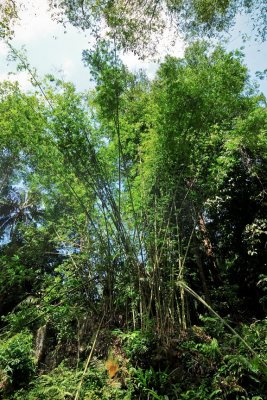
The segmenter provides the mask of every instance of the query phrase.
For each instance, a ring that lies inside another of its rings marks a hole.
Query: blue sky
[[[82,50],[89,47],[89,38],[85,34],[70,26],[67,27],[66,34],[62,25],[58,24],[52,20],[47,8],[47,0],[25,0],[26,7],[20,14],[21,19],[19,24],[15,25],[15,37],[12,44],[18,49],[23,45],[26,47],[29,60],[32,66],[37,68],[39,75],[42,76],[47,73],[53,73],[75,83],[78,90],[87,90],[91,86],[89,70],[84,67],[81,59]],[[245,44],[245,61],[251,73],[253,79],[256,71],[266,69],[267,51],[267,43],[263,44],[250,41]],[[6,59],[7,49],[3,43],[0,43],[0,80],[9,79],[13,80],[17,79],[25,90],[30,88],[26,72],[21,72],[14,76],[8,76],[8,72],[16,70],[14,65],[7,65]],[[242,43],[240,30],[248,35],[252,34],[252,25],[248,17],[239,18],[236,26],[231,35],[229,42],[226,47],[231,50],[240,47],[244,44]],[[123,55],[123,59],[130,69],[135,70],[141,68],[145,69],[151,78],[157,69],[157,62],[142,62],[132,54]],[[184,43],[178,39],[174,48],[168,48],[167,43],[170,42],[167,36],[162,39],[159,51],[162,58],[168,51],[177,56],[182,56],[184,48]],[[267,95],[267,80],[259,82],[261,91]]]
[[[243,51],[245,55],[244,61],[248,68],[252,79],[256,79],[254,74],[258,71],[264,71],[267,67],[267,40],[265,43],[261,43],[252,39],[254,36],[253,29],[253,23],[249,15],[245,15],[247,16],[238,17],[236,24],[229,38],[229,42],[226,46],[227,49],[232,50],[239,48],[244,47]],[[263,80],[264,81],[256,80],[260,86],[260,90],[267,96],[267,79]],[[244,43],[242,41],[242,34],[248,35],[251,39]]]

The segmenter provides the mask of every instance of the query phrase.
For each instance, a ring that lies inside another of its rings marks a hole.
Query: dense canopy
[[[253,36],[261,41],[265,41],[267,32],[267,6],[265,0],[141,0],[126,0],[106,1],[84,0],[80,1],[74,0],[64,0],[60,2],[56,0],[49,0],[55,18],[63,23],[69,22],[75,26],[91,32],[98,38],[104,35],[116,40],[118,45],[125,50],[132,50],[143,57],[147,54],[154,51],[161,34],[170,24],[177,29],[177,33],[189,39],[206,36],[210,37],[220,35],[231,28],[239,15],[248,15],[252,20],[254,29]]]

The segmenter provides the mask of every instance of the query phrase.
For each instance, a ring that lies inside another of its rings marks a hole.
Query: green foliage
[[[151,352],[153,348],[153,342],[154,340],[152,332],[132,331],[125,333],[118,330],[112,332],[121,340],[122,346],[126,356],[130,358],[131,362],[135,363],[142,362],[143,359],[151,356]]]
[[[13,35],[13,27],[14,23],[18,18],[18,11],[21,6],[21,2],[16,2],[16,3],[11,0],[3,1],[0,5],[0,38],[5,38],[3,39],[11,38]]]
[[[144,57],[148,54],[155,52],[156,43],[163,31],[168,25],[168,16],[171,15],[173,25],[188,39],[206,36],[222,36],[222,32],[229,31],[234,24],[238,14],[249,15],[253,22],[255,39],[266,40],[267,28],[265,0],[222,0],[218,1],[208,0],[164,0],[134,1],[117,0],[112,2],[89,0],[79,3],[72,0],[65,0],[58,4],[55,0],[50,0],[50,6],[54,13],[54,17],[62,23],[69,21],[72,25],[85,30],[89,29],[97,38],[101,37],[115,39],[119,47],[126,51],[131,50]],[[102,26],[102,35],[99,33]]]
[[[17,393],[14,398],[29,399],[35,399],[41,396],[44,399],[50,399],[52,398],[60,400],[68,398],[72,396],[78,383],[79,375],[68,369],[61,364],[57,369],[53,370],[49,375],[43,375],[36,380],[32,383],[33,389],[27,392],[23,391]]]
[[[45,400],[49,400],[52,398],[56,400],[61,400],[69,398],[74,398],[82,374],[82,370],[73,370],[67,367],[62,363],[48,374],[44,374],[31,383],[32,388],[28,391],[22,390],[17,392],[13,398],[18,399],[33,400],[40,397]],[[115,399],[119,400],[131,398],[131,392],[130,388],[127,390],[122,389],[119,382],[115,383],[107,380],[107,376],[104,369],[103,364],[98,362],[93,365],[87,372],[84,378],[84,382],[80,394],[80,399],[88,400]]]
[[[83,51],[83,57],[84,63],[88,66],[96,84],[96,95],[95,102],[100,107],[102,119],[113,120],[116,116],[119,99],[130,83],[131,75],[116,54],[116,48],[106,41],[97,42],[97,48],[93,51]]]
[[[221,321],[220,321],[216,318],[210,316],[204,315],[200,315],[199,317],[203,325],[203,328],[205,332],[206,333],[212,337],[216,337],[218,338],[224,334],[225,332],[225,328]]]
[[[206,43],[200,42],[188,47],[183,58],[167,57],[151,82],[141,73],[134,75],[120,61],[113,45],[100,42],[96,51],[83,53],[96,83],[96,90],[85,94],[77,93],[73,85],[49,77],[41,84],[47,103],[37,94],[22,94],[17,85],[3,84],[0,88],[0,158],[1,172],[0,233],[5,242],[0,243],[0,288],[1,328],[4,333],[0,349],[2,364],[1,380],[3,390],[18,398],[74,398],[83,373],[82,363],[87,358],[90,362],[82,380],[81,397],[91,399],[162,398],[206,399],[263,397],[266,387],[265,294],[266,268],[266,109],[264,101],[248,83],[248,72],[242,63],[242,53],[227,53],[221,46],[211,51]],[[23,332],[27,326],[35,336],[43,325],[47,329],[38,365],[39,376],[31,380],[34,369],[31,352],[31,334]],[[110,373],[104,360],[113,340],[116,373]],[[198,1],[199,18],[212,12],[209,1],[205,6]],[[222,314],[222,318],[201,317],[204,307]],[[99,326],[99,339],[89,354],[90,340]],[[225,2],[216,12],[223,13],[228,6]],[[95,13],[105,11],[97,1]],[[232,324],[239,334],[233,336]],[[39,85],[34,73],[35,85]],[[65,358],[65,364],[57,365]]]
[[[161,371],[155,371],[151,366],[150,369],[143,370],[139,368],[135,370],[133,374],[134,386],[139,394],[140,398],[144,399],[149,396],[153,399],[164,399],[165,397],[159,394],[165,391],[168,383],[168,373]]]
[[[30,279],[34,275],[34,271],[27,271],[23,265],[21,264],[19,256],[13,255],[12,257],[2,256],[1,261],[2,267],[0,280],[1,290],[1,295],[2,295],[9,291],[13,287],[19,287],[24,286],[26,280]]]
[[[33,329],[37,327],[42,319],[40,314],[38,297],[29,296],[24,299],[18,304],[16,306],[13,310],[6,315],[1,318],[2,322],[7,325],[9,333],[16,333],[21,331],[25,327],[29,329]]]
[[[211,339],[210,343],[199,343],[195,344],[194,342],[190,342],[185,345],[182,346],[189,349],[187,350],[191,350],[193,351],[195,350],[201,354],[211,358],[216,358],[219,352],[219,348],[217,340],[214,338],[212,339]]]
[[[0,342],[0,366],[1,374],[7,378],[7,381],[1,382],[1,386],[4,393],[9,387],[11,384],[15,389],[25,385],[29,383],[29,382],[33,376],[36,367],[34,361],[32,343],[32,335],[28,331],[24,331],[15,335],[8,339],[2,338]]]
[[[180,398],[184,400],[189,400],[193,398],[197,400],[205,400],[205,399],[209,400],[214,399],[218,399],[217,395],[220,395],[221,392],[219,390],[215,390],[211,392],[210,393],[210,389],[204,383],[195,389],[191,389],[186,391],[186,392],[180,394]]]

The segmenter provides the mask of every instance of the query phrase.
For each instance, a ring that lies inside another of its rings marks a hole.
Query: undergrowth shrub
[[[35,380],[31,382],[30,390],[17,392],[13,399],[28,400],[34,400],[39,399],[46,400],[51,399],[60,400],[69,399],[73,398],[74,391],[78,384],[78,380],[81,374],[75,374],[75,372],[68,369],[62,364],[51,372],[52,373],[42,375]]]
[[[266,400],[267,386],[267,369],[265,365],[267,361],[266,321],[258,321],[250,325],[241,325],[239,331],[242,336],[258,355],[252,355],[238,338],[226,332],[222,326],[217,327],[213,319],[203,319],[203,326],[194,326],[186,332],[182,332],[179,336],[170,340],[166,348],[149,332],[135,331],[131,332],[113,331],[114,338],[112,343],[104,341],[101,345],[109,349],[108,354],[97,353],[83,376],[84,366],[82,362],[75,368],[69,366],[76,365],[75,356],[71,364],[69,358],[52,371],[34,378],[35,368],[32,351],[32,335],[26,331],[12,337],[4,342],[0,342],[0,359],[1,363],[0,380],[2,387],[2,392],[9,395],[4,399],[25,400],[74,400],[79,383],[83,377],[79,400],[154,400]],[[210,332],[221,334],[213,337]],[[12,385],[16,381],[16,386]]]
[[[63,363],[49,373],[42,375],[35,380],[31,382],[30,390],[21,390],[17,392],[12,399],[17,400],[35,400],[39,399],[46,400],[61,400],[74,399],[80,382],[82,378],[83,380],[79,396],[79,400],[122,400],[131,399],[129,388],[122,388],[118,379],[109,379],[104,363],[96,360],[93,360],[92,364],[83,376],[83,369],[82,368],[77,370],[66,367]]]
[[[152,355],[154,350],[155,344],[155,339],[151,331],[144,331],[144,332],[137,330],[130,332],[123,332],[119,330],[116,330],[112,332],[120,340],[122,349],[127,357],[130,359],[132,364],[136,366],[140,366],[144,367],[144,364],[149,364]]]
[[[32,344],[32,335],[28,331],[24,331],[15,335],[8,339],[0,341],[0,375],[1,379],[0,386],[0,392],[4,393],[13,389],[14,390],[27,384],[33,376],[35,369],[35,365]]]
[[[37,299],[30,296],[28,298],[16,306],[15,312],[13,311],[4,316],[2,316],[1,321],[8,325],[9,334],[13,334],[17,333],[21,331],[22,327],[26,325],[29,330],[33,330],[37,328],[40,324],[40,313],[39,309],[36,305]]]
[[[144,370],[140,368],[132,370],[134,386],[135,388],[135,392],[138,393],[138,398],[143,399],[149,398],[149,395],[153,399],[163,399],[162,395],[165,396],[166,390],[169,380],[169,375],[167,371],[156,371],[151,367],[148,369]]]

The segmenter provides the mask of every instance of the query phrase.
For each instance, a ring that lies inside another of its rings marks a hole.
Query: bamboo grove
[[[1,182],[1,250],[0,294],[1,332],[3,340],[25,329],[35,334],[46,326],[51,348],[66,352],[78,365],[88,353],[86,339],[101,324],[101,328],[127,331],[153,332],[162,348],[168,348],[174,340],[200,324],[201,316],[210,312],[245,343],[246,351],[258,355],[261,368],[267,368],[259,353],[263,350],[245,342],[237,331],[240,324],[263,320],[266,312],[266,157],[267,151],[266,128],[266,100],[250,79],[240,52],[228,53],[220,46],[212,50],[205,42],[198,42],[187,48],[183,58],[168,57],[162,62],[154,79],[149,81],[144,72],[131,73],[120,60],[113,42],[99,41],[95,49],[82,54],[95,83],[95,89],[79,94],[73,85],[50,75],[41,81],[23,55],[11,49],[21,68],[31,72],[33,90],[24,94],[15,83],[2,82],[0,88]],[[41,347],[36,363],[43,362],[49,351]],[[2,389],[8,391],[2,378]]]

